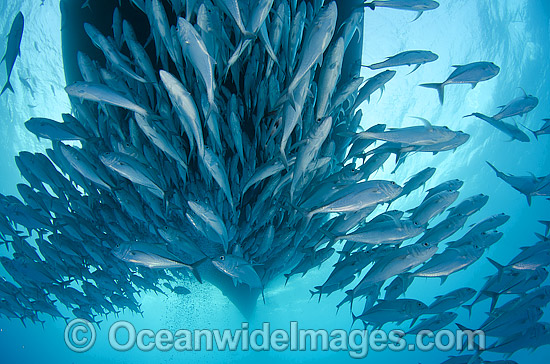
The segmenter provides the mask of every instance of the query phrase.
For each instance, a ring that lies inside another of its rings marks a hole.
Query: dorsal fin
[[[431,123],[426,119],[421,117],[413,116],[410,117],[415,118],[422,121],[425,126],[430,129],[433,129],[433,127]]]

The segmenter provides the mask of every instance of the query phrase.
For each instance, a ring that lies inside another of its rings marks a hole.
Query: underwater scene
[[[547,363],[550,356],[550,272],[550,0],[531,0],[1,0],[0,116],[0,336],[1,362],[110,363],[287,363],[382,362],[467,364],[476,363]]]

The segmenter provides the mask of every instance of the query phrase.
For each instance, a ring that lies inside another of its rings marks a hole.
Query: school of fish
[[[326,281],[311,291],[312,298],[344,290],[338,308],[349,303],[353,320],[377,328],[389,323],[412,322],[404,335],[413,335],[424,329],[439,330],[455,322],[459,306],[472,311],[480,301],[491,300],[488,318],[479,328],[457,322],[460,329],[482,329],[491,340],[485,350],[508,356],[519,350],[550,344],[550,324],[539,321],[550,298],[550,286],[544,285],[550,264],[549,221],[540,221],[546,228],[507,265],[488,259],[497,270],[479,291],[466,287],[436,297],[430,305],[403,295],[416,277],[437,277],[442,281],[482,259],[487,249],[504,237],[497,229],[511,218],[504,214],[474,218],[490,198],[484,194],[460,197],[463,181],[452,178],[427,190],[424,200],[410,211],[391,210],[389,205],[426,185],[437,169],[427,168],[401,182],[371,178],[393,154],[398,166],[416,153],[437,153],[455,150],[468,141],[470,135],[418,117],[418,126],[389,129],[383,124],[363,126],[361,105],[399,74],[391,68],[407,65],[425,69],[439,57],[427,50],[408,50],[366,67],[383,72],[364,80],[355,66],[352,74],[341,74],[347,48],[360,46],[365,9],[390,8],[421,12],[437,10],[439,3],[425,0],[379,0],[364,3],[337,27],[338,11],[336,1],[264,0],[130,0],[150,22],[150,43],[139,42],[133,25],[115,9],[111,34],[104,34],[92,24],[84,24],[85,33],[105,57],[106,63],[79,52],[77,60],[83,79],[65,87],[74,108],[59,121],[32,117],[24,126],[38,137],[52,141],[45,153],[20,152],[15,161],[26,183],[17,185],[21,197],[0,195],[0,235],[7,251],[0,261],[9,276],[0,277],[0,315],[25,322],[43,322],[44,315],[67,320],[72,315],[100,324],[101,317],[127,309],[140,314],[139,292],[190,294],[184,283],[194,279],[202,283],[201,271],[208,264],[250,290],[269,293],[268,283],[284,274],[287,283],[338,255]],[[517,141],[530,142],[527,132],[503,119],[527,113],[537,106],[538,98],[525,94],[503,106],[495,116],[471,113]],[[492,62],[475,60],[467,65],[457,65],[445,82],[419,85],[437,90],[442,105],[445,85],[476,84],[498,76],[500,68]],[[550,196],[550,176],[515,176],[504,173],[488,162],[499,178],[527,197]],[[8,77],[18,54],[23,30],[23,14],[14,19],[4,58]],[[479,351],[449,358],[445,363],[485,363]],[[550,122],[547,118],[542,129],[532,132],[537,138],[550,133]],[[469,225],[460,239],[452,236]],[[499,305],[500,297],[515,297]],[[13,90],[8,80],[2,91]],[[447,214],[437,225],[432,220]]]

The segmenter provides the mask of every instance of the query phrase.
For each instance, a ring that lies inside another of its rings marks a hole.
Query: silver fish
[[[500,68],[491,62],[475,62],[464,65],[454,65],[455,69],[447,79],[442,83],[432,83],[420,84],[420,86],[430,88],[436,89],[439,95],[440,103],[443,104],[444,100],[444,86],[451,84],[471,84],[473,89],[479,82],[488,80],[498,75]]]

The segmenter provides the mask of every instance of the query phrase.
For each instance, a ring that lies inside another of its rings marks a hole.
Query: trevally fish
[[[110,40],[109,40],[93,25],[88,23],[84,23],[84,29],[92,41],[104,54],[107,59],[120,71],[135,80],[143,83],[147,82],[144,78],[135,73],[125,58],[115,47]]]
[[[212,260],[212,264],[220,271],[248,285],[252,289],[263,289],[263,285],[260,278],[251,263],[240,257],[228,254],[229,255],[222,255]]]
[[[539,130],[535,131],[528,129],[529,130],[534,134],[537,140],[540,135],[545,135],[550,134],[550,119],[543,119],[543,120],[545,123]]]
[[[496,120],[500,120],[505,118],[512,117],[517,115],[522,116],[531,111],[537,106],[539,101],[538,98],[531,95],[527,95],[524,91],[524,95],[511,101],[507,104],[499,107],[501,111],[491,117]]]
[[[70,95],[79,99],[103,103],[107,103],[113,105],[130,110],[143,115],[149,115],[148,111],[143,107],[137,104],[120,93],[103,84],[78,81],[65,87],[65,91]]]
[[[9,79],[15,63],[16,58],[20,53],[20,45],[22,37],[24,25],[24,18],[22,13],[19,11],[12,23],[8,37],[8,41],[5,53],[1,61],[4,61],[6,65],[7,76],[7,80],[0,94],[1,95],[8,89],[13,92],[13,89],[10,83]]]
[[[517,140],[523,142],[530,142],[529,137],[516,125],[507,123],[498,119],[481,114],[476,112],[463,117],[475,116],[485,121],[497,129],[501,131],[506,134],[512,138],[511,140]]]
[[[407,335],[415,335],[419,333],[424,330],[429,330],[433,332],[439,331],[453,322],[458,316],[458,314],[454,312],[443,312],[430,318],[425,319],[420,322],[405,333]]]
[[[467,287],[463,287],[465,288],[460,288],[443,295],[436,296],[434,302],[429,305],[426,313],[441,313],[458,307],[470,300],[475,296],[477,290]]]
[[[358,211],[367,207],[387,202],[395,198],[402,191],[402,187],[392,181],[374,180],[370,180],[349,187],[339,193],[343,196],[323,206],[317,208],[308,213],[308,218],[319,213],[342,213]]]
[[[546,187],[550,182],[547,177],[541,178],[533,175],[527,176],[516,176],[504,173],[495,168],[491,163],[487,162],[487,163],[495,172],[498,178],[502,179],[516,190],[525,196],[529,205],[531,205],[532,196],[536,195],[537,191],[538,191]]]
[[[354,323],[358,319],[364,321],[367,325],[369,324],[379,328],[388,322],[395,322],[400,323],[407,320],[412,319],[413,325],[416,320],[424,311],[428,307],[420,301],[413,299],[397,299],[392,301],[382,300],[378,300],[378,303],[366,312],[358,316],[352,314]]]
[[[430,88],[436,89],[439,95],[440,104],[443,104],[444,100],[444,86],[451,84],[471,84],[473,89],[479,82],[488,80],[498,75],[500,68],[492,62],[475,62],[464,65],[454,65],[455,69],[447,79],[442,83],[430,83],[420,84],[420,86]]]
[[[380,89],[381,91],[380,97],[382,97],[383,92],[385,88],[385,84],[391,80],[395,75],[397,71],[390,70],[386,70],[368,79],[363,86],[359,89],[359,93],[351,109],[354,110],[358,108],[364,101],[370,102],[370,97],[376,90]]]
[[[202,280],[196,269],[196,267],[204,262],[206,258],[191,264],[185,263],[172,256],[169,252],[163,252],[159,254],[152,251],[158,250],[144,244],[135,245],[131,243],[126,243],[124,244],[118,244],[112,252],[116,257],[124,261],[154,269],[178,268],[185,267],[191,270],[197,280],[202,284]]]
[[[161,197],[164,196],[164,190],[158,185],[160,184],[146,166],[137,160],[121,153],[111,152],[100,154],[99,158],[102,163],[107,167],[136,184],[146,187],[153,192],[153,191]]]
[[[44,118],[32,118],[25,122],[25,127],[39,138],[43,138],[48,139],[55,141],[70,140],[82,140],[86,139],[86,135],[77,135],[70,127],[68,123],[60,123],[56,121],[50,119]]]
[[[383,7],[401,10],[417,11],[418,13],[416,17],[413,21],[417,19],[421,16],[423,12],[436,9],[439,7],[439,3],[435,1],[431,0],[375,0],[373,1],[364,3],[364,7],[368,7],[372,10],[375,10],[376,7]]]
[[[480,259],[483,254],[485,249],[477,245],[465,246],[458,248],[447,248],[442,253],[434,255],[429,261],[412,273],[407,273],[406,278],[423,277],[439,277],[442,285],[450,275],[460,270],[465,269]]]
[[[292,80],[288,86],[286,92],[287,97],[290,98],[291,103],[294,105],[293,92],[298,85],[300,81],[306,74],[318,61],[320,57],[328,46],[331,40],[335,30],[337,15],[338,12],[335,0],[331,2],[320,10],[311,24],[307,29],[303,42],[303,47],[298,57],[299,62],[294,73]]]
[[[381,132],[369,132],[369,131],[358,133],[355,138],[384,140],[385,141],[407,145],[422,146],[431,145],[448,141],[452,139],[456,136],[457,132],[451,130],[447,127],[433,126],[426,119],[421,119],[425,124],[425,126],[418,126],[392,129]]]
[[[416,65],[414,69],[409,73],[412,73],[418,69],[422,65],[426,63],[435,61],[439,58],[438,55],[430,51],[420,50],[412,50],[410,51],[405,51],[395,55],[387,58],[385,61],[365,66],[372,70],[387,68],[405,65]]]

